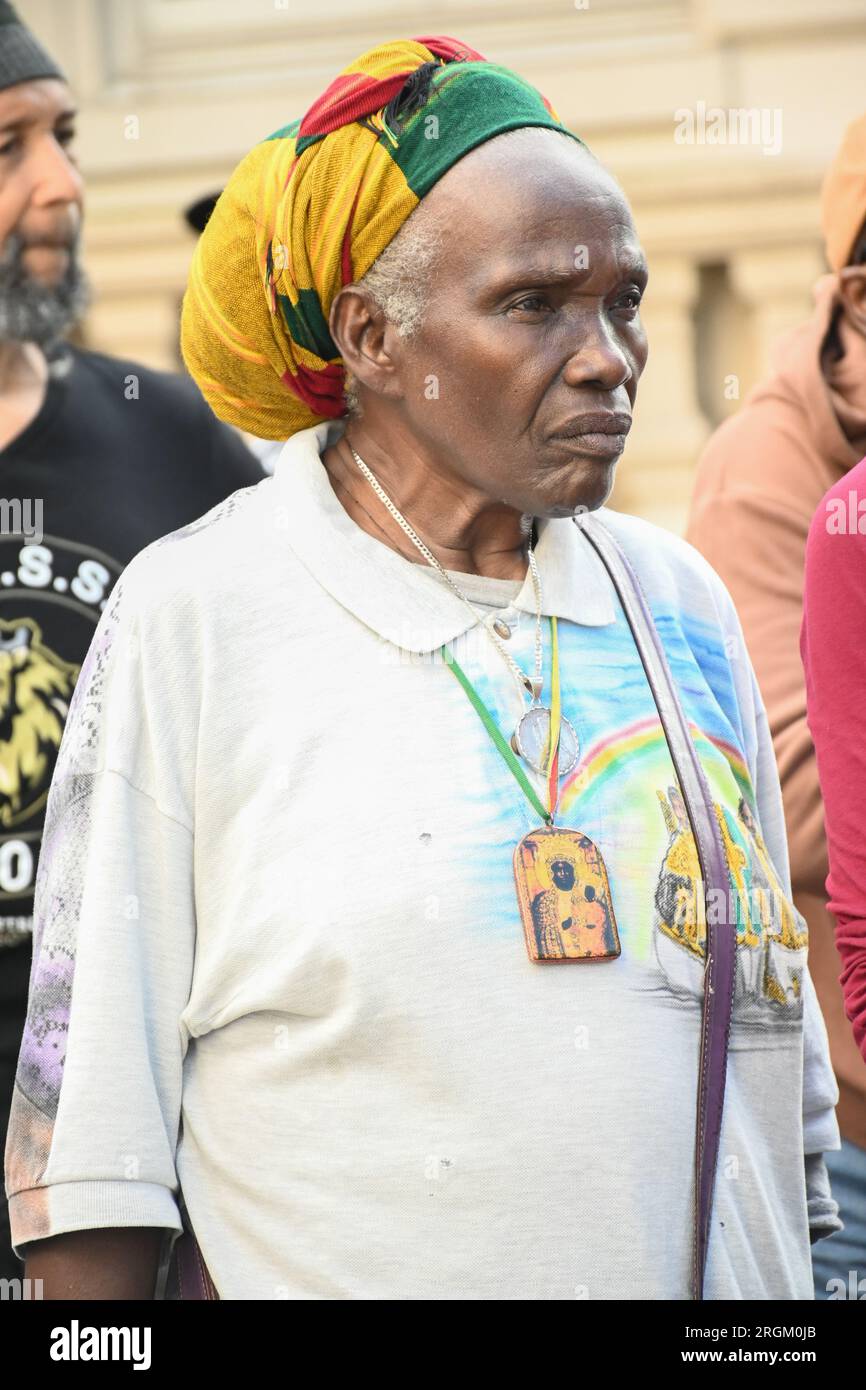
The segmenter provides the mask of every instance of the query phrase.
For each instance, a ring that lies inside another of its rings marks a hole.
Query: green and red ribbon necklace
[[[561,709],[557,618],[551,615],[549,619],[551,638],[551,701],[549,731],[542,759],[548,784],[548,810],[545,809],[513,749],[502,733],[477,691],[448,647],[442,647],[443,658],[464,690],[492,740],[526,796],[546,824],[553,827],[559,799],[559,748],[561,728]]]

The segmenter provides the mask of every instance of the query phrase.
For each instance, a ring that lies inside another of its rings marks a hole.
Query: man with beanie
[[[62,339],[86,308],[89,287],[77,256],[84,186],[69,148],[74,136],[74,105],[62,73],[8,4],[0,0],[0,461],[3,497],[0,501],[0,1131],[6,1129],[26,1009],[31,956],[33,894],[47,793],[75,681],[111,589],[128,560],[152,541],[196,519],[235,490],[259,482],[263,470],[235,434],[217,421],[191,381],[71,346]],[[11,1250],[5,1194],[0,1197],[0,1277],[21,1276],[22,1266]]]
[[[840,981],[842,965],[834,939],[834,920],[826,908],[828,863],[822,799],[814,748],[807,721],[806,687],[799,646],[803,601],[804,558],[810,523],[825,493],[866,455],[866,335],[860,306],[866,283],[866,114],[851,123],[824,182],[820,204],[829,272],[815,283],[813,315],[777,345],[772,374],[751,392],[736,415],[725,422],[708,442],[698,468],[687,536],[721,575],[735,600],[769,716],[784,798],[795,902],[809,926],[809,964],[825,1019],[840,1096],[837,1112],[843,1147],[826,1158],[845,1228],[813,1250],[816,1298],[828,1297],[828,1280],[842,1277],[847,1288],[851,1268],[866,1276],[866,1067],[846,1015]]]

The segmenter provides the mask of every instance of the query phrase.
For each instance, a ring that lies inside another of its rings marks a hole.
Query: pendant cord
[[[553,656],[553,673],[552,682],[556,705],[556,738],[549,737],[549,744],[553,744],[553,758],[550,767],[549,795],[550,809],[546,810],[532,784],[517,759],[512,747],[500,731],[486,705],[448,646],[442,647],[442,656],[459,681],[500,753],[535,809],[548,826],[552,826],[559,800],[559,789],[556,784],[559,779],[559,647],[557,641],[555,617],[549,616]],[[553,716],[549,727],[553,732]],[[545,750],[545,764],[549,756]]]
[[[558,635],[557,619],[552,615],[550,619],[551,635],[551,707],[548,738],[544,761],[548,767],[548,792],[550,813],[549,818],[552,826],[558,807],[560,793],[559,782],[559,755],[561,724],[561,707]]]

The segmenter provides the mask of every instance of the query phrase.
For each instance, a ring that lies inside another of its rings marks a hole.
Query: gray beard
[[[31,342],[47,349],[60,339],[80,320],[91,301],[90,284],[78,257],[79,244],[77,238],[71,250],[68,267],[62,279],[52,285],[43,284],[30,277],[24,267],[22,257],[23,243],[18,233],[12,233],[7,238],[0,257],[0,341]]]

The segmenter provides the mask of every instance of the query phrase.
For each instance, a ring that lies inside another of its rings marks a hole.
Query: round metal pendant
[[[542,761],[549,735],[550,721],[550,710],[542,706],[533,706],[521,717],[512,739],[512,747],[534,770],[542,774],[547,771]],[[571,724],[565,717],[561,717],[559,756],[559,776],[565,775],[576,765],[579,754],[579,742],[576,732]]]

